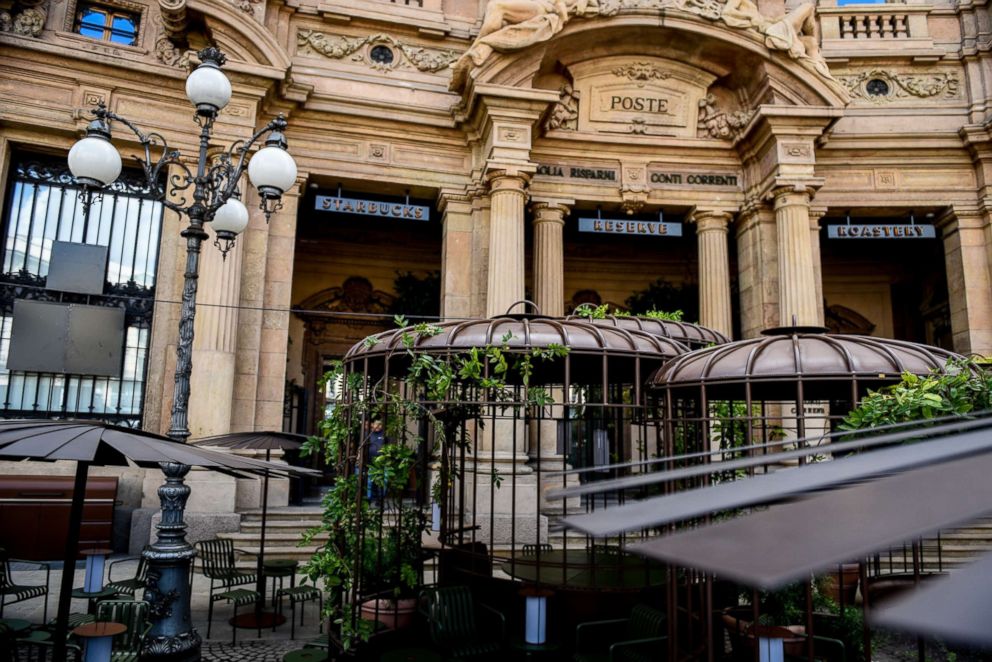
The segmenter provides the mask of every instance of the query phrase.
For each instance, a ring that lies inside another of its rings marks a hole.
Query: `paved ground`
[[[318,635],[318,616],[316,603],[305,603],[304,626],[299,625],[299,610],[297,616],[295,641],[290,641],[290,626],[288,622],[274,630],[262,630],[262,639],[258,639],[255,629],[239,629],[237,633],[237,646],[231,646],[232,627],[227,623],[232,608],[221,603],[216,604],[210,641],[206,639],[209,580],[196,572],[194,579],[192,598],[192,614],[194,626],[205,640],[203,659],[207,661],[226,662],[280,662],[287,651],[302,648],[303,644]],[[38,598],[4,607],[4,618],[21,618],[40,624],[44,616],[42,599]],[[14,582],[24,585],[36,585],[45,583],[45,573],[25,565],[13,564],[12,571]],[[57,608],[57,597],[61,579],[61,569],[52,568],[49,584],[48,619],[54,619]],[[134,575],[135,561],[121,563],[113,567],[113,579],[123,579]],[[74,586],[83,586],[83,565],[80,561],[75,574]],[[87,605],[83,600],[73,600],[72,612],[85,612]],[[247,609],[243,607],[239,611],[243,613]],[[126,557],[116,556],[112,560]]]

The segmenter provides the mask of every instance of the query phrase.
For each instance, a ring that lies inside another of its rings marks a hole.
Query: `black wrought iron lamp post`
[[[201,248],[208,222],[216,234],[215,244],[225,256],[248,223],[249,212],[239,198],[238,181],[246,170],[261,199],[260,207],[267,219],[281,207],[280,196],[294,184],[297,172],[295,162],[286,150],[285,130],[287,123],[280,115],[245,141],[237,141],[218,157],[210,159],[207,152],[217,114],[231,100],[231,84],[221,69],[226,58],[217,48],[207,48],[198,53],[201,64],[191,73],[186,82],[186,94],[196,108],[195,121],[200,127],[198,160],[194,171],[182,162],[179,151],[170,149],[161,134],[141,132],[133,123],[101,105],[91,112],[95,117],[87,129],[86,136],[74,145],[68,156],[69,169],[86,190],[84,204],[116,180],[122,169],[121,155],[111,143],[111,123],[118,122],[133,132],[144,149],[144,157],[136,157],[152,192],[165,207],[187,217],[189,222],[182,232],[187,248],[177,350],[177,360],[169,436],[180,443],[189,438],[188,411],[196,297]],[[143,553],[149,565],[145,599],[150,602],[154,622],[146,640],[145,655],[165,660],[198,660],[201,640],[190,621],[189,579],[194,551],[186,540],[183,513],[191,489],[182,482],[190,467],[172,463],[161,465],[167,480],[158,491],[163,511],[156,542]],[[263,147],[249,157],[252,147],[267,133]]]

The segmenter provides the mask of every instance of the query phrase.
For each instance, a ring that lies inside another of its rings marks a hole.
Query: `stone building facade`
[[[781,324],[815,325],[942,344],[965,353],[992,354],[992,242],[986,180],[992,172],[992,65],[989,10],[973,0],[846,5],[736,0],[167,0],[0,0],[0,189],[7,256],[55,237],[13,218],[38,172],[25,163],[59,163],[87,125],[87,109],[100,102],[193,155],[196,139],[182,86],[197,49],[214,44],[226,53],[235,96],[219,117],[216,148],[247,135],[280,112],[289,118],[289,148],[299,166],[299,182],[267,224],[248,193],[251,223],[227,259],[205,250],[196,327],[190,420],[194,438],[229,431],[290,428],[305,432],[321,411],[317,380],[327,362],[419,299],[438,300],[442,318],[498,315],[520,300],[532,299],[544,314],[562,315],[582,301],[623,306],[640,291],[674,291],[702,324],[741,338]],[[180,218],[160,209],[160,235],[129,240],[154,246],[154,286],[137,349],[140,388],[129,423],[164,432],[168,427],[184,251]],[[10,295],[45,286],[25,260],[5,262],[2,283]],[[10,405],[16,374],[6,370],[7,411],[38,410],[38,376],[33,403]],[[222,510],[252,504],[252,493],[226,490]],[[138,142],[119,131],[114,140],[124,154],[138,154]],[[117,297],[129,280],[119,272]],[[106,31],[86,25],[106,19]]]

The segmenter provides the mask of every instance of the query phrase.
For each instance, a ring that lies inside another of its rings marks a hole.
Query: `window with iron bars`
[[[95,419],[132,427],[140,427],[145,390],[145,380],[154,301],[154,292],[163,207],[153,199],[141,173],[126,172],[101,195],[94,197],[88,218],[83,212],[80,189],[63,161],[15,154],[7,187],[2,227],[4,235],[2,269],[0,276],[0,417],[76,418]],[[15,300],[20,298],[119,307],[125,310],[124,367],[120,378],[17,371],[6,369]],[[106,246],[109,252],[102,296],[62,292],[45,288],[52,246],[56,240]]]

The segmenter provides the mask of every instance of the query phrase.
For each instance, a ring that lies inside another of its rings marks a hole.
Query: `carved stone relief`
[[[881,69],[872,69],[860,73],[838,75],[838,79],[847,89],[852,99],[877,103],[886,103],[906,99],[960,99],[960,80],[957,73],[937,71],[914,73],[905,73],[893,72]]]
[[[298,52],[303,55],[320,55],[334,59],[348,58],[352,61],[360,63],[382,72],[388,72],[399,67],[413,68],[423,72],[434,73],[446,68],[458,58],[458,52],[446,49],[428,48],[406,44],[387,34],[375,34],[364,37],[349,37],[341,35],[332,35],[310,30],[303,30],[297,33]],[[376,56],[373,51],[380,47],[388,49],[389,53],[379,50]]]
[[[578,128],[579,104],[580,93],[575,91],[571,83],[565,82],[560,91],[560,97],[551,110],[544,124],[545,131],[556,130],[564,130],[573,131]]]
[[[493,52],[506,52],[518,50],[549,40],[561,31],[571,19],[614,15],[626,10],[662,9],[682,11],[715,21],[719,21],[731,28],[753,31],[760,34],[767,49],[783,52],[827,83],[834,92],[846,100],[847,90],[833,78],[819,50],[819,30],[815,15],[815,3],[803,2],[782,16],[773,19],[762,15],[753,0],[556,0],[489,0],[478,36],[469,48],[453,65],[451,90],[462,91],[469,71],[474,66],[481,66]]]
[[[19,0],[8,10],[0,10],[0,31],[31,37],[40,37],[44,28],[47,17],[47,2],[43,0]]]
[[[716,97],[712,94],[708,94],[698,102],[699,112],[697,131],[697,137],[704,138],[708,137],[716,139],[733,139],[748,124],[756,112],[752,109],[743,109],[733,112],[727,112],[716,107]]]
[[[618,77],[627,78],[633,81],[664,80],[670,78],[671,74],[657,67],[645,62],[639,62],[618,67],[613,70],[613,74]]]

